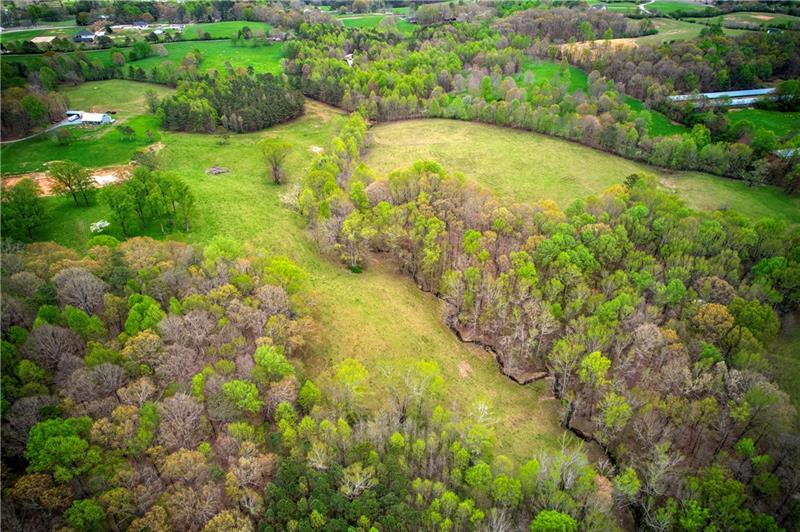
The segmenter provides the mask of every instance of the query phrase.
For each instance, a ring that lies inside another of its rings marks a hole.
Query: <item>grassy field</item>
[[[69,108],[95,112],[105,112],[112,109],[117,112],[117,119],[139,115],[148,112],[145,96],[145,92],[150,89],[155,91],[160,98],[171,94],[175,91],[162,85],[123,80],[106,80],[108,81],[88,82],[72,87],[64,86],[58,90],[69,98]]]
[[[61,90],[68,96],[72,108],[95,112],[116,111],[117,125],[125,123],[134,129],[136,136],[135,141],[122,140],[112,125],[95,128],[69,127],[75,139],[67,146],[58,145],[48,134],[2,147],[0,165],[3,174],[10,174],[43,170],[46,162],[54,160],[73,160],[89,167],[105,166],[128,162],[136,150],[158,140],[159,123],[156,117],[148,114],[144,94],[146,90],[153,89],[161,97],[173,93],[172,89],[158,85],[121,80],[111,80],[96,82],[88,82],[75,87],[67,87]],[[149,129],[153,135],[153,141],[149,140],[146,133]]]
[[[800,196],[788,197],[779,189],[772,187],[749,188],[742,182],[695,172],[669,172],[566,141],[529,132],[481,124],[446,120],[411,120],[375,126],[373,130],[373,143],[365,159],[368,165],[382,175],[420,159],[428,158],[437,160],[450,170],[459,171],[487,187],[503,198],[524,201],[550,198],[566,208],[574,199],[601,192],[610,185],[622,182],[625,176],[635,172],[647,172],[657,174],[667,188],[675,191],[693,207],[703,209],[732,208],[753,216],[778,216],[800,224]]]
[[[194,38],[198,37],[198,31],[210,34],[212,38],[226,37],[227,38],[235,37],[240,29],[246,26],[250,28],[253,32],[260,31],[268,34],[272,27],[269,23],[246,21],[225,21],[225,22],[193,24],[185,26],[183,34],[184,38]]]
[[[204,70],[215,69],[219,70],[224,68],[225,61],[229,61],[235,67],[247,67],[252,65],[257,72],[267,72],[276,73],[280,72],[283,53],[283,46],[280,42],[254,48],[247,45],[241,46],[233,46],[229,40],[217,40],[215,41],[195,41],[168,43],[164,45],[168,53],[166,57],[156,55],[127,64],[134,66],[149,69],[168,60],[178,65],[189,52],[196,49],[200,51],[203,59],[199,69]],[[37,55],[15,55],[3,57],[3,61],[9,61],[22,62],[33,68],[38,68],[42,61],[41,57]],[[111,65],[111,50],[99,50],[86,52],[91,61],[97,60],[106,65]],[[129,50],[123,49],[126,55]]]
[[[281,68],[281,60],[283,56],[283,45],[279,43],[271,44],[254,48],[248,45],[240,46],[234,46],[228,41],[196,41],[192,42],[182,42],[165,45],[169,53],[168,57],[153,56],[130,63],[135,66],[147,69],[160,64],[167,59],[177,64],[192,50],[199,49],[202,55],[201,70],[207,70],[211,69],[220,70],[224,69],[225,62],[229,61],[233,67],[245,67],[252,66],[258,72],[279,73]]]
[[[682,124],[673,122],[664,114],[657,111],[646,108],[643,102],[635,98],[628,96],[624,96],[625,103],[630,106],[632,110],[640,113],[642,112],[647,113],[650,118],[650,124],[648,129],[651,136],[665,136],[677,134],[689,133],[689,128]]]
[[[630,40],[639,44],[659,44],[676,40],[687,40],[697,38],[705,27],[705,24],[688,22],[684,20],[677,20],[660,18],[653,20],[654,27],[658,30],[657,34],[638,37]],[[743,30],[723,28],[725,34],[734,36],[746,33],[749,30]],[[708,19],[699,19],[702,20],[710,20]]]
[[[789,395],[795,405],[800,409],[800,314],[796,313],[784,316],[781,333],[779,338],[768,352],[768,359],[770,363],[770,372],[778,383]]]
[[[205,242],[218,234],[239,239],[253,246],[291,257],[310,274],[308,285],[320,331],[318,356],[301,361],[309,375],[324,381],[335,363],[350,356],[363,362],[376,380],[371,400],[375,404],[382,402],[385,382],[379,375],[380,368],[393,361],[412,358],[437,361],[447,380],[445,405],[465,409],[476,400],[488,400],[497,414],[498,451],[523,460],[543,449],[555,449],[562,434],[557,422],[556,401],[540,401],[545,387],[544,381],[523,387],[500,375],[495,359],[485,351],[460,342],[441,321],[439,300],[420,291],[410,279],[396,273],[390,265],[375,262],[363,274],[353,274],[338,264],[322,257],[303,229],[302,219],[281,204],[280,197],[288,187],[269,184],[255,144],[265,135],[278,136],[292,143],[294,150],[288,162],[289,180],[298,180],[314,155],[310,149],[326,145],[335,129],[339,113],[310,101],[305,117],[260,133],[232,136],[228,145],[219,147],[215,136],[162,132],[164,172],[180,176],[188,182],[197,199],[197,213],[192,233],[169,236],[182,240]],[[109,216],[105,207],[73,208],[65,198],[49,198],[47,206],[52,220],[37,236],[81,248],[89,237],[88,225]],[[215,176],[205,175],[206,168],[215,165],[226,167],[231,172]],[[148,227],[143,233],[159,237],[156,227]]]
[[[368,14],[366,15],[349,15],[338,17],[342,22],[345,27],[376,28],[385,17],[385,15],[379,14],[372,15]],[[397,24],[397,29],[404,33],[412,33],[418,26],[404,20],[398,19]]]
[[[736,23],[752,25],[754,27],[766,28],[771,27],[787,27],[795,29],[800,29],[800,17],[777,13],[741,12],[736,12],[710,18],[694,19],[699,22],[719,24],[720,23]]]
[[[654,12],[658,12],[662,14],[670,14],[678,11],[701,10],[705,7],[703,4],[690,0],[656,0],[644,7],[649,11]]]
[[[732,109],[728,111],[727,116],[733,124],[745,120],[751,122],[757,127],[771,130],[776,133],[779,137],[800,133],[800,112],[785,112],[757,109],[744,109],[736,110]]]

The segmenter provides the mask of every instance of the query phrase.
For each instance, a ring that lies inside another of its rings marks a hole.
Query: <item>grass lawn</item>
[[[800,17],[778,13],[748,12],[736,12],[709,18],[695,20],[711,23],[743,23],[763,28],[774,27],[787,27],[795,29],[800,29]]]
[[[144,94],[148,89],[152,89],[162,98],[173,93],[174,90],[162,85],[115,79],[102,81],[88,82],[72,87],[64,86],[58,90],[69,98],[69,107],[75,109],[96,112],[104,112],[112,109],[118,113],[115,118],[120,119],[142,114],[148,111]]]
[[[557,62],[538,60],[526,60],[519,73],[514,76],[518,84],[522,83],[525,77],[525,73],[529,71],[533,72],[534,78],[533,83],[537,85],[542,84],[546,81],[553,83],[558,76],[563,80],[564,75],[561,72],[561,64]],[[568,67],[569,87],[570,93],[579,90],[588,91],[588,74],[579,68],[569,65]]]
[[[565,208],[575,199],[602,192],[610,185],[622,182],[627,175],[636,172],[657,173],[665,186],[675,191],[693,207],[703,209],[732,208],[753,216],[778,216],[800,224],[800,196],[789,197],[775,187],[749,188],[742,182],[695,172],[670,172],[615,156],[574,143],[529,132],[481,124],[440,119],[436,120],[412,120],[379,125],[372,129],[373,143],[364,161],[381,175],[424,158],[436,160],[452,171],[459,171],[487,187],[503,198],[523,201],[552,198]]]
[[[224,37],[228,38],[235,37],[240,29],[247,26],[254,32],[261,30],[267,35],[272,28],[270,24],[262,22],[238,21],[227,21],[225,22],[193,24],[185,26],[183,34],[184,38],[194,38],[198,37],[198,31],[210,34],[212,38]]]
[[[3,146],[0,152],[2,159],[0,166],[3,175],[41,171],[47,162],[55,160],[71,160],[88,167],[108,166],[128,162],[135,151],[160,139],[159,121],[154,115],[143,115],[126,120],[125,124],[133,128],[136,135],[134,140],[122,140],[114,125],[84,128],[77,126],[66,126],[72,129],[74,140],[67,146],[58,145],[47,133],[31,139]],[[147,139],[146,133],[149,129],[153,134],[152,140]]]
[[[648,11],[657,12],[664,14],[671,14],[679,11],[702,10],[706,7],[691,0],[653,0],[655,1],[645,6]]]
[[[626,95],[624,98],[626,104],[633,110],[639,113],[643,112],[648,114],[650,118],[650,124],[648,129],[651,136],[664,136],[688,133],[690,130],[684,124],[675,123],[662,113],[657,111],[646,108],[643,102],[635,98]]]
[[[230,62],[233,67],[245,67],[252,66],[258,72],[280,73],[281,67],[281,60],[283,56],[283,45],[279,43],[271,44],[254,48],[248,45],[238,46],[233,46],[230,41],[204,41],[182,42],[165,45],[169,53],[168,57],[153,56],[133,62],[129,64],[146,69],[150,69],[166,60],[170,60],[177,64],[192,50],[199,49],[202,55],[201,70],[223,70],[226,61]]]
[[[29,40],[37,36],[48,36],[71,37],[75,35],[80,28],[76,26],[75,19],[71,18],[62,21],[54,22],[49,22],[43,21],[38,28],[22,29],[18,30],[12,27],[6,28],[0,33],[0,42],[4,43],[17,40]]]
[[[371,15],[350,15],[338,17],[342,22],[345,27],[374,28],[378,27],[378,26],[385,16],[381,14]],[[403,33],[411,33],[420,26],[410,23],[404,20],[398,19],[397,24],[397,29]]]
[[[700,33],[706,26],[701,23],[694,23],[683,20],[663,19],[653,19],[654,27],[658,30],[657,34],[638,37],[631,40],[639,44],[659,44],[676,40],[690,40],[698,37]],[[734,36],[746,33],[748,30],[729,29],[723,28],[725,34]],[[705,21],[712,19],[697,19]]]
[[[478,347],[461,343],[440,319],[440,303],[436,298],[420,291],[411,279],[397,273],[389,264],[376,261],[362,274],[353,274],[337,263],[322,257],[304,230],[301,218],[281,204],[280,197],[288,188],[269,183],[255,143],[265,136],[280,136],[295,146],[287,165],[289,180],[298,180],[313,157],[311,148],[325,145],[332,136],[338,120],[338,112],[315,102],[308,102],[306,115],[296,121],[257,133],[231,136],[229,144],[220,147],[215,136],[162,132],[164,172],[180,176],[188,182],[198,201],[193,232],[168,236],[193,242],[205,242],[217,234],[232,237],[272,253],[290,256],[309,273],[309,289],[320,331],[317,356],[299,362],[308,374],[324,382],[337,362],[349,356],[365,363],[374,380],[371,402],[376,405],[383,401],[384,382],[379,372],[388,362],[411,358],[437,361],[447,379],[444,404],[465,410],[477,399],[488,399],[497,415],[498,452],[521,460],[529,458],[542,449],[555,449],[563,432],[557,424],[556,401],[539,401],[546,387],[544,381],[521,387],[501,375],[493,356]],[[38,237],[81,248],[90,236],[88,225],[109,215],[105,207],[73,208],[65,198],[47,199],[51,220]],[[206,175],[204,170],[213,165],[225,166],[231,172],[215,176]],[[157,227],[148,227],[142,233],[159,237]]]
[[[225,61],[229,61],[235,67],[247,67],[252,65],[257,72],[279,73],[281,68],[281,60],[283,56],[283,43],[275,43],[255,48],[246,45],[234,47],[229,40],[218,40],[214,41],[193,41],[168,43],[164,45],[168,52],[168,56],[164,57],[156,55],[127,64],[134,66],[149,69],[168,60],[178,65],[185,56],[191,51],[197,49],[201,52],[203,60],[200,66],[200,70],[217,69],[223,69]],[[14,55],[4,57],[3,61],[24,62],[31,68],[38,68],[43,63],[40,55]],[[106,65],[110,65],[112,52],[108,50],[87,51],[88,58],[93,61],[98,60]],[[123,49],[123,53],[127,56],[129,49]]]
[[[748,120],[757,127],[771,130],[780,137],[792,134],[800,133],[800,112],[786,112],[757,109],[748,109],[734,110],[732,109],[728,111],[727,116],[732,123]]]

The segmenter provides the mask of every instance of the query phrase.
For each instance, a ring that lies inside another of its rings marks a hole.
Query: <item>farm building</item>
[[[728,107],[739,106],[748,106],[760,100],[768,98],[776,89],[772,88],[718,92],[700,93],[677,95],[669,96],[673,102],[690,101],[700,105],[704,103],[716,106],[724,106]]]
[[[67,118],[67,124],[80,125],[84,124],[89,125],[97,125],[110,124],[114,122],[114,120],[108,113],[95,113],[73,110],[69,110],[66,112]]]

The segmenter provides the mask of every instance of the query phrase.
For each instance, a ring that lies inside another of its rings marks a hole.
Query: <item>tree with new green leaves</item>
[[[267,138],[260,142],[259,146],[270,176],[274,184],[278,185],[283,182],[285,171],[285,162],[291,152],[291,144],[283,140],[276,138]]]
[[[97,452],[89,449],[89,444],[86,439],[92,426],[92,420],[87,416],[65,419],[57,418],[39,422],[32,427],[29,433],[25,455],[29,463],[28,470],[32,472],[52,472],[56,480],[60,482],[66,482],[86,471],[99,461]]]
[[[83,499],[74,501],[71,507],[64,512],[64,517],[69,526],[76,530],[90,532],[101,532],[108,529],[108,524],[105,512],[100,504],[94,499]]]
[[[241,380],[232,380],[222,384],[222,391],[224,398],[240,411],[252,414],[258,414],[264,404],[259,397],[259,392],[257,387],[252,382]]]
[[[635,469],[631,467],[627,467],[619,474],[613,478],[612,483],[614,487],[614,495],[620,503],[625,505],[634,503],[639,495],[641,488],[641,483]]]
[[[2,228],[5,235],[18,239],[33,239],[35,229],[41,225],[46,218],[39,185],[29,178],[24,178],[11,188],[4,191],[2,197]]]
[[[465,471],[464,479],[467,485],[480,493],[487,493],[491,487],[492,481],[492,475],[490,466],[484,462],[478,462]]]
[[[322,394],[319,388],[310,380],[306,380],[303,384],[299,392],[298,399],[298,403],[306,412],[310,412],[312,408],[322,400]]]
[[[543,510],[538,513],[530,524],[530,532],[576,532],[578,528],[578,524],[576,520],[569,515],[555,510]]]
[[[606,375],[611,366],[611,360],[604,356],[598,351],[594,351],[581,360],[578,374],[580,382],[588,385],[594,388],[604,385],[608,382]]]
[[[56,193],[63,194],[69,194],[77,207],[79,204],[79,196],[81,197],[85,205],[89,206],[89,193],[93,190],[95,183],[88,170],[77,163],[72,161],[55,161],[48,164],[48,173],[54,184],[53,188]]]
[[[128,236],[131,220],[134,216],[136,211],[130,194],[127,187],[121,183],[107,185],[100,190],[100,200],[110,208],[112,220],[120,224],[123,236]]]
[[[346,411],[351,413],[360,406],[360,403],[367,391],[366,384],[367,384],[368,372],[362,363],[350,358],[348,358],[336,365],[335,380],[335,398],[341,408]]]
[[[158,324],[166,315],[166,314],[155,300],[148,296],[140,294],[133,294],[128,298],[129,313],[124,326],[125,331],[128,335],[133,336],[142,331],[149,330],[157,330]]]
[[[276,381],[294,373],[294,366],[286,359],[282,348],[269,345],[262,345],[257,348],[253,356],[257,366],[253,370],[253,377],[259,381],[266,383]]]
[[[492,497],[496,504],[508,508],[513,509],[520,505],[522,498],[522,493],[521,482],[515,478],[504,475],[500,475],[494,479],[492,486]]]

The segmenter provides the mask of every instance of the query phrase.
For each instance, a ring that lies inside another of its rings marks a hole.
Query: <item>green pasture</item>
[[[505,200],[524,201],[552,199],[564,208],[577,198],[600,193],[611,185],[623,182],[628,174],[646,172],[657,175],[666,188],[675,192],[694,208],[709,210],[734,209],[754,217],[775,216],[800,224],[800,195],[788,196],[778,188],[764,186],[749,189],[743,182],[696,172],[672,172],[629,160],[575,143],[530,132],[482,124],[441,119],[427,119],[381,124],[374,127],[372,145],[364,160],[381,176],[423,158],[436,160],[449,170],[462,172],[467,177],[485,186]]]

